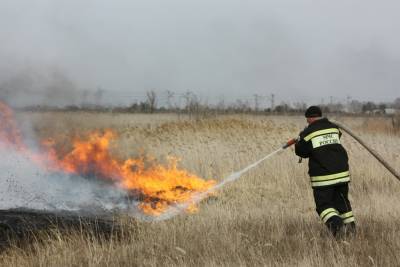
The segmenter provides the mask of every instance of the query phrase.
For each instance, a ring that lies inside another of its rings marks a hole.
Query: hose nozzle
[[[297,143],[300,139],[300,137],[298,137],[296,138],[291,139],[281,147],[283,148],[281,149],[285,149]]]

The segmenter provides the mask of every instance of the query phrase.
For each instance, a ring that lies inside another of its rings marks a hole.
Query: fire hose
[[[348,134],[352,137],[361,145],[373,156],[391,173],[400,181],[400,175],[388,162],[384,160],[382,156],[381,156],[374,150],[368,145],[362,139],[346,126],[341,123],[337,122],[338,121],[330,120],[334,123],[342,130]],[[299,137],[290,140],[281,148],[285,149],[296,143],[301,139]]]
[[[360,144],[373,156],[391,173],[400,181],[400,174],[386,161],[374,150],[369,146],[358,136],[347,127],[341,123],[331,120],[334,123],[341,129],[352,137]]]

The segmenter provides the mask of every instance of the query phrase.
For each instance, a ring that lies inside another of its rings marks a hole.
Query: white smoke
[[[125,191],[115,186],[97,181],[84,178],[63,173],[57,173],[46,171],[43,167],[38,165],[30,159],[30,157],[12,148],[0,145],[0,209],[8,209],[21,208],[50,211],[61,210],[86,212],[95,213],[118,210],[129,210],[132,215],[137,214],[137,202],[128,199]]]
[[[63,106],[80,104],[79,98],[81,97],[81,92],[76,87],[74,82],[64,70],[52,66],[48,67],[24,68],[24,69],[0,78],[0,99],[4,100],[9,104],[16,107],[21,107],[35,105]]]

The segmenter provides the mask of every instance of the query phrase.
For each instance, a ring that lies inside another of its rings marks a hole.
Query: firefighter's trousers
[[[314,199],[316,206],[316,210],[321,219],[327,226],[331,230],[332,234],[336,236],[339,231],[341,231],[344,226],[349,231],[353,232],[355,229],[355,225],[354,218],[350,202],[348,198],[348,183],[342,183],[340,184],[323,187],[317,187],[313,188]]]

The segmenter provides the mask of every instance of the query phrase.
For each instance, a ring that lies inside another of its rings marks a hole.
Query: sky
[[[246,0],[125,0],[0,0],[0,97],[15,103],[26,104],[37,102],[68,104],[83,101],[95,94],[81,93],[85,90],[92,92],[101,88],[103,101],[116,104],[128,103],[145,98],[146,91],[153,90],[158,93],[160,102],[165,101],[167,89],[176,93],[176,98],[189,90],[198,95],[202,101],[212,103],[239,99],[252,101],[255,94],[262,96],[261,100],[268,103],[270,94],[274,94],[277,101],[317,103],[350,99],[382,101],[391,101],[400,96],[400,36],[399,1],[391,0]]]

